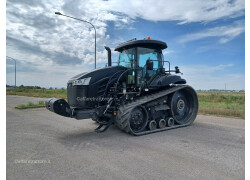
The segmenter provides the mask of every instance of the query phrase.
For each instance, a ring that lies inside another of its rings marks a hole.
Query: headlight
[[[86,78],[77,80],[74,80],[72,83],[73,87],[75,85],[89,85],[89,83],[91,79],[91,77]]]

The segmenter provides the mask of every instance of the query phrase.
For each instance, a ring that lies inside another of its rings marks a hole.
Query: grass
[[[38,103],[34,103],[30,102],[27,104],[22,104],[15,106],[18,108],[23,109],[21,108],[25,109],[23,108],[37,107],[45,107],[45,105],[44,101],[39,101]]]
[[[208,114],[221,116],[238,117],[244,119],[245,117],[245,93],[225,93],[219,92],[215,93],[207,92],[198,92],[199,104],[199,113],[202,114]]]
[[[66,99],[67,97],[67,93],[66,89],[44,89],[46,88],[38,89],[33,89],[21,88],[17,88],[17,95],[21,96],[38,97],[42,97],[47,98],[54,97]],[[6,92],[7,95],[15,95],[15,93],[14,89],[7,89]]]
[[[237,117],[244,119],[245,117],[245,93],[235,93],[213,92],[198,92],[199,104],[199,113],[202,114],[207,114],[220,116]],[[60,98],[67,99],[67,93],[66,89],[33,89],[21,88],[17,88],[17,95],[23,96],[38,97],[42,97],[46,98],[55,97]],[[8,89],[6,92],[7,95],[13,95],[15,94],[13,89]],[[39,106],[36,103],[35,106]],[[24,105],[19,105],[22,106],[26,106]],[[29,103],[30,105],[31,107],[31,103]]]

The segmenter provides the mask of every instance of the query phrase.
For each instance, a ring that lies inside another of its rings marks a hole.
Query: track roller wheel
[[[155,130],[157,128],[157,124],[155,120],[152,120],[150,121],[148,126],[150,130]]]
[[[167,126],[170,127],[174,126],[174,119],[170,117],[170,118],[167,119]]]
[[[166,127],[166,123],[165,119],[160,119],[158,123],[158,127],[161,129]]]

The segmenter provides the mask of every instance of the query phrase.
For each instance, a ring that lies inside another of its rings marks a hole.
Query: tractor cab
[[[131,40],[119,45],[115,49],[115,51],[119,51],[118,64],[118,66],[122,66],[130,69],[127,73],[127,84],[136,85],[140,85],[143,81],[147,81],[147,82],[151,80],[153,76],[163,71],[163,59],[162,50],[166,48],[168,48],[167,47],[166,43],[161,41],[155,40],[145,39],[147,40]]]

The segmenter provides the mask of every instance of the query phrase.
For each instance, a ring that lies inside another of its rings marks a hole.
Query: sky
[[[244,0],[179,0],[175,1],[167,0],[136,0],[110,0],[106,1],[96,0],[81,1],[81,0],[54,1],[42,0],[7,0],[6,5],[6,55],[15,59],[17,63],[17,85],[29,85],[45,87],[66,87],[67,80],[80,73],[94,69],[94,29],[88,24],[65,17],[56,15],[54,12],[58,11],[64,14],[92,22],[95,26],[97,31],[97,68],[104,67],[107,62],[107,53],[103,46],[108,46],[112,49],[112,60],[116,63],[118,54],[113,50],[118,44],[134,38],[143,39],[149,36],[153,39],[164,41],[169,47],[163,51],[164,59],[170,61],[172,69],[178,65],[188,84],[197,89],[225,89],[238,90],[245,89],[245,7]],[[14,85],[14,62],[6,57],[6,84]]]

